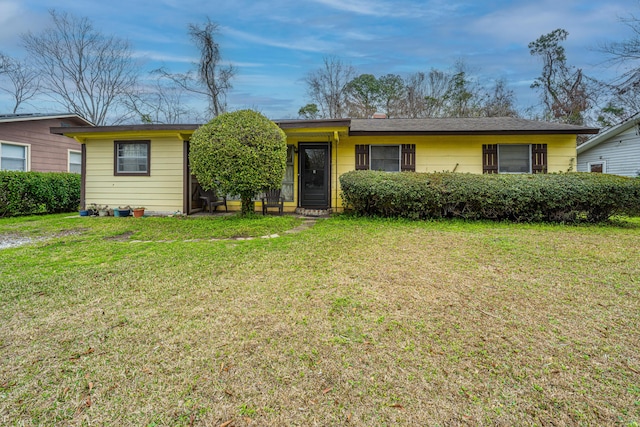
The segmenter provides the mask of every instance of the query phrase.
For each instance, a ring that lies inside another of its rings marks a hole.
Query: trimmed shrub
[[[80,202],[81,184],[81,178],[80,174],[49,172],[24,172],[0,171],[0,217],[77,211]]]
[[[577,173],[521,175],[486,175],[451,173],[389,173],[374,171],[351,171],[340,177],[344,205],[361,215],[416,218],[453,218],[507,220],[521,222],[543,221],[568,222],[583,220],[591,222],[602,222],[616,214],[634,215],[640,213],[640,180],[605,174]]]
[[[205,191],[213,187],[221,194],[232,196],[240,195],[242,202],[242,213],[246,214],[253,211],[252,197],[257,193],[269,189],[277,189],[281,187],[286,168],[286,160],[287,146],[285,133],[273,122],[260,113],[250,110],[241,110],[230,113],[222,114],[196,130],[191,137],[190,150],[190,165],[193,173]]]

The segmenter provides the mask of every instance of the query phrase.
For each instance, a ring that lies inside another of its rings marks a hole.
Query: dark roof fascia
[[[333,127],[348,127],[352,124],[350,119],[320,119],[318,120],[274,120],[274,122],[282,129],[316,128]]]
[[[435,136],[458,135],[540,135],[569,134],[573,135],[582,134],[597,134],[599,129],[585,128],[579,131],[575,130],[561,130],[557,129],[541,130],[473,130],[463,131],[459,130],[443,131],[350,131],[349,136],[411,136],[430,135]]]
[[[147,131],[175,131],[179,132],[184,131],[194,131],[202,125],[196,124],[183,124],[179,125],[161,124],[153,124],[151,125],[128,125],[106,126],[88,127],[90,126],[70,127],[54,127],[50,128],[50,132],[54,134],[64,135],[65,134],[89,134],[112,133],[116,133],[134,131],[142,132]]]

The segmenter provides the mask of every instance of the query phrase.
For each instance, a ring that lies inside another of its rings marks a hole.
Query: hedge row
[[[80,202],[81,178],[79,174],[46,172],[22,172],[0,171],[0,217],[77,211]]]
[[[584,220],[591,222],[602,222],[616,214],[637,215],[640,211],[640,179],[603,174],[581,173],[519,175],[485,175],[454,173],[389,173],[374,171],[352,171],[340,176],[343,200],[346,207],[361,215],[416,218],[453,218],[507,220],[522,222],[542,221],[569,222]]]

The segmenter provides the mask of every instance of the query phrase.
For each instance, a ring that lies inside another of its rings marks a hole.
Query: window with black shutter
[[[483,173],[487,174],[500,173],[547,173],[547,144],[488,144],[483,146],[482,155]]]
[[[497,144],[488,144],[483,146],[483,150],[482,154],[483,158],[483,174],[493,174],[498,173],[498,159]]]
[[[369,145],[356,145],[355,148],[356,158],[355,162],[356,170],[369,170]]]
[[[356,157],[355,162],[356,170],[377,170],[390,172],[407,171],[415,171],[416,165],[416,151],[415,144],[403,144],[401,145],[356,145],[355,150]]]

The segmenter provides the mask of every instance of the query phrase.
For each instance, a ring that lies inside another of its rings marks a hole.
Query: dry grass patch
[[[301,233],[270,240],[138,244],[100,239],[73,241],[6,250],[0,272],[0,420],[11,425],[65,424],[134,425],[270,425],[561,425],[636,425],[640,420],[640,223],[636,220],[609,226],[563,227],[451,222],[430,223],[337,218],[324,221]],[[53,259],[65,266],[57,270]]]

